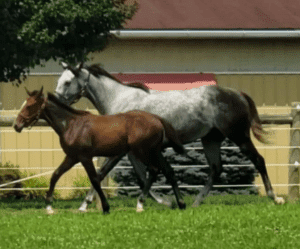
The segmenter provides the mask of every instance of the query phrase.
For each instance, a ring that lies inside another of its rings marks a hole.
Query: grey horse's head
[[[86,80],[89,78],[89,72],[85,69],[83,67],[83,63],[78,64],[75,68],[71,66],[66,63],[62,62],[61,64],[64,70],[62,74],[58,80],[57,86],[55,92],[56,97],[61,101],[65,103],[70,105],[78,101],[84,94],[83,90],[85,85]]]

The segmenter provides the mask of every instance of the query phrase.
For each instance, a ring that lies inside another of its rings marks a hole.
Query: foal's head
[[[43,86],[40,91],[35,90],[35,91],[30,92],[25,88],[27,93],[29,96],[22,105],[19,113],[13,124],[14,129],[18,132],[21,132],[24,127],[28,127],[38,120],[45,107],[46,99],[44,98],[43,91]]]

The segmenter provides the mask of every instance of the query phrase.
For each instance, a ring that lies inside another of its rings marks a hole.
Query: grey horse
[[[141,84],[125,85],[98,65],[94,64],[85,68],[82,63],[74,67],[62,62],[64,70],[58,81],[55,93],[58,98],[68,104],[74,103],[82,97],[88,98],[102,115],[108,115],[136,109],[146,111],[161,116],[171,123],[177,132],[180,140],[184,145],[201,138],[206,158],[210,167],[210,172],[207,182],[196,198],[193,206],[198,206],[204,199],[212,188],[214,180],[221,174],[222,168],[220,153],[220,144],[226,137],[238,145],[241,150],[252,162],[261,175],[267,195],[276,203],[281,204],[285,201],[275,195],[266,169],[264,158],[259,154],[250,138],[250,128],[259,142],[266,142],[266,132],[262,127],[254,101],[247,94],[232,89],[215,86],[204,86],[187,90],[159,92],[151,91]],[[146,180],[146,167],[137,160],[129,152],[128,157],[143,185]],[[80,208],[81,211],[85,211],[88,205],[93,199],[95,191],[91,188]],[[150,195],[160,203],[165,202],[150,190]],[[116,164],[111,163],[106,169],[105,174]]]

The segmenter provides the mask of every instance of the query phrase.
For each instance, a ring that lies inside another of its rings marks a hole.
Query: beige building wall
[[[282,72],[300,72],[299,68],[300,44],[298,40],[288,39],[159,39],[149,39],[133,40],[117,39],[112,41],[102,53],[94,53],[90,55],[91,63],[101,63],[107,71],[112,72],[201,72],[246,72],[250,73],[255,72],[271,72],[275,73]],[[37,67],[31,72],[60,73],[62,70],[57,62],[51,61],[46,64],[46,67]]]

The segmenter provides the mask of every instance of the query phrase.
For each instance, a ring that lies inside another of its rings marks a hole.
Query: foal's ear
[[[75,67],[77,71],[78,69],[80,71],[81,70],[83,66],[83,62],[80,63]]]
[[[24,87],[26,91],[26,93],[30,96],[31,96],[31,92],[25,87]]]
[[[61,62],[61,64],[63,68],[63,69],[67,69],[68,68],[68,64],[64,62]]]

